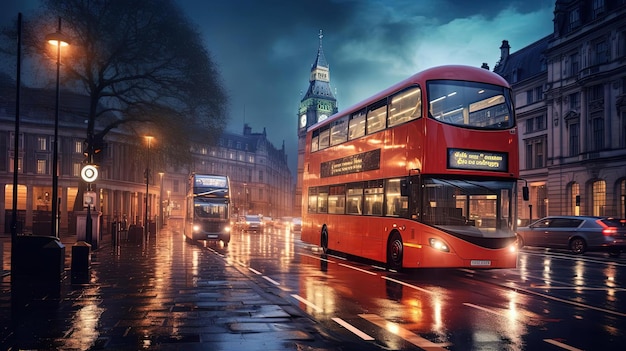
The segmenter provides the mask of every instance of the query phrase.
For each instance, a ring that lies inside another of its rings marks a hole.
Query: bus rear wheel
[[[390,237],[388,241],[387,248],[387,268],[399,271],[402,269],[403,253],[403,244],[401,236],[397,232],[393,232]]]
[[[327,254],[329,250],[328,249],[328,234],[327,227],[324,225],[322,228],[321,232],[320,241],[320,245],[324,254]]]

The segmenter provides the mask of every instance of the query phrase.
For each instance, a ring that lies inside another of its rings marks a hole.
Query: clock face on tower
[[[307,121],[306,114],[303,114],[300,118],[300,126],[301,128],[306,126]]]
[[[325,114],[323,114],[319,116],[318,121],[319,122],[324,120],[328,118],[329,117]]]

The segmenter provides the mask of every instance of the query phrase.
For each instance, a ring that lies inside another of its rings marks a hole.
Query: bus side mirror
[[[522,189],[523,195],[523,200],[525,201],[529,201],[529,188],[526,186],[525,185]]]
[[[400,190],[401,196],[409,196],[410,193],[409,188],[409,181],[406,179],[401,179],[400,182]]]

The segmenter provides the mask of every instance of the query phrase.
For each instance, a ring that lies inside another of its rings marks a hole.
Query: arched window
[[[593,197],[593,216],[604,216],[606,201],[606,184],[604,180],[598,180],[593,183],[592,189]]]

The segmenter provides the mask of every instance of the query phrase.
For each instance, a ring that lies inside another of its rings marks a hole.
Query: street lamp
[[[147,162],[145,174],[146,180],[145,204],[144,223],[144,233],[145,237],[147,237],[149,232],[148,227],[148,197],[149,187],[150,165],[150,156],[151,142],[153,138],[153,136],[145,136],[148,142],[148,147]]]
[[[61,18],[59,18],[57,31],[46,36],[48,43],[56,46],[57,52],[57,59],[56,63],[57,67],[56,78],[56,101],[54,126],[53,149],[52,172],[52,212],[51,235],[57,237],[59,236],[58,230],[59,228],[59,215],[58,182],[58,134],[59,112],[60,90],[60,69],[61,47],[69,45],[67,38],[61,31]]]
[[[158,222],[158,226],[160,229],[163,228],[164,219],[163,198],[163,178],[165,173],[163,172],[159,172],[160,179],[159,200],[159,207]]]

